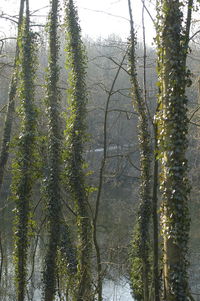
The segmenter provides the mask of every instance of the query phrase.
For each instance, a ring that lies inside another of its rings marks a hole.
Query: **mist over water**
[[[126,280],[122,280],[115,282],[110,280],[106,280],[104,284],[103,291],[103,295],[104,301],[134,301],[133,297],[131,295],[130,291],[130,287]]]
[[[124,279],[117,281],[107,280],[104,282],[103,289],[103,301],[134,301],[133,297],[131,296],[130,289],[129,285],[125,279]],[[34,301],[40,301],[42,296],[41,297],[41,292],[40,290],[36,290],[34,294]],[[59,299],[56,300],[59,301]]]

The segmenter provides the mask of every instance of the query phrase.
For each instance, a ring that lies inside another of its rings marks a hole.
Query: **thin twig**
[[[191,115],[189,119],[190,122],[196,113],[197,112],[199,111],[200,107],[200,106],[198,106]]]

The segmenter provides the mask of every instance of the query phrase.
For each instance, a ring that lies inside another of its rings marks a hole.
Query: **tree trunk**
[[[150,168],[151,156],[150,137],[148,117],[148,113],[146,108],[146,104],[139,86],[137,78],[136,61],[135,48],[136,40],[134,28],[133,23],[132,13],[130,0],[128,0],[128,3],[130,18],[131,33],[129,51],[129,70],[131,83],[132,87],[132,91],[133,103],[138,114],[138,133],[140,152],[141,185],[140,186],[140,205],[138,215],[138,228],[139,232],[138,251],[138,255],[142,262],[142,275],[143,297],[144,301],[149,301],[149,227],[151,212],[152,203],[150,183]]]
[[[186,24],[186,29],[183,28],[182,14],[180,1],[160,0],[157,5],[158,9],[157,39],[158,43],[158,72],[160,93],[159,96],[159,111],[157,115],[158,133],[158,138],[160,142],[159,149],[159,155],[161,158],[161,183],[162,193],[161,225],[164,243],[163,251],[164,273],[163,271],[165,294],[164,299],[168,301],[186,301],[188,293],[187,260],[187,254],[189,231],[188,198],[189,188],[187,174],[187,162],[186,158],[188,122],[187,115],[187,98],[185,95],[185,89],[188,83],[187,79],[186,60],[188,44],[189,27],[188,18]],[[188,17],[191,18],[192,2],[188,8]]]
[[[77,288],[75,300],[80,301],[88,301],[93,300],[91,263],[92,247],[92,234],[91,219],[89,213],[88,198],[88,194],[86,190],[84,168],[83,150],[86,136],[86,113],[87,91],[85,81],[86,77],[85,64],[85,56],[83,44],[81,38],[81,33],[78,20],[78,15],[77,10],[72,0],[68,0],[66,4],[67,45],[67,65],[69,69],[68,83],[69,87],[68,93],[69,111],[69,118],[67,119],[66,132],[66,158],[65,163],[66,176],[68,184],[68,188],[75,205],[77,216],[78,242],[78,250],[77,254],[78,264],[78,269],[77,278],[78,276]]]
[[[59,0],[51,0],[51,8],[49,16],[49,61],[47,81],[47,100],[48,122],[48,140],[49,144],[48,153],[48,174],[46,182],[46,191],[48,206],[47,204],[48,210],[47,216],[49,224],[48,233],[48,240],[47,251],[45,259],[45,267],[43,279],[44,283],[44,291],[43,295],[44,301],[53,301],[55,296],[56,286],[57,249],[60,241],[60,229],[61,207],[61,153],[62,136],[61,129],[60,104],[60,95],[57,86],[59,78],[58,56],[59,54],[59,45],[57,33],[58,27],[58,10]]]
[[[16,47],[15,57],[14,64],[14,68],[10,84],[9,92],[8,97],[8,104],[7,111],[4,128],[3,132],[3,136],[0,155],[0,193],[1,191],[2,184],[3,182],[4,174],[9,155],[9,151],[12,127],[13,119],[15,104],[14,105],[17,88],[17,80],[18,68],[17,63],[19,59],[19,50],[18,41],[21,29],[22,21],[23,21],[24,3],[25,0],[21,0],[20,5],[19,13],[18,28],[18,35]]]
[[[157,138],[157,126],[158,125],[154,124],[154,140],[155,138],[154,147],[154,166],[153,185],[153,189],[152,208],[153,228],[153,279],[154,289],[155,301],[160,301],[160,297],[159,290],[160,286],[159,271],[159,249],[158,232],[159,234],[158,227],[158,212],[157,214],[158,208],[158,198],[157,194],[158,190],[158,164],[157,153],[158,149]]]
[[[35,159],[33,150],[35,145],[36,127],[36,111],[34,103],[34,79],[35,73],[33,52],[34,50],[34,46],[30,29],[29,4],[28,0],[26,0],[26,17],[24,20],[24,25],[21,32],[20,39],[21,44],[19,57],[21,66],[20,77],[21,84],[20,85],[19,94],[21,110],[20,131],[20,135],[18,141],[16,159],[13,170],[12,194],[15,200],[16,208],[15,214],[16,218],[15,231],[15,265],[16,277],[17,299],[19,301],[24,301],[25,299],[27,268],[27,263],[29,242],[28,238],[29,234],[30,205],[34,176],[33,172]]]

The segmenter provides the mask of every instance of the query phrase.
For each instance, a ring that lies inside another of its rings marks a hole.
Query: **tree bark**
[[[158,164],[157,153],[158,149],[157,136],[157,126],[158,125],[154,124],[154,140],[155,138],[154,145],[154,166],[153,183],[153,187],[152,208],[153,228],[153,279],[154,289],[155,301],[160,301],[160,295],[159,291],[160,287],[159,270],[159,249],[158,232],[159,234],[158,225],[158,212],[157,214],[158,208],[158,198],[157,194],[158,190]]]

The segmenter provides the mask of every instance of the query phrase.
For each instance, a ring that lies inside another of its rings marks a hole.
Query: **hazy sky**
[[[105,38],[111,34],[119,35],[122,39],[126,39],[129,34],[128,8],[127,4],[128,0],[77,0],[74,2],[78,5],[79,14],[83,35],[87,35],[94,39],[100,36],[103,38]],[[138,37],[142,37],[141,29],[142,9],[141,0],[132,0],[132,7],[135,24],[135,26],[138,32]],[[19,4],[20,0],[0,0],[0,11],[3,11],[8,14],[18,14]],[[145,13],[146,33],[147,41],[149,44],[152,42],[154,34],[153,25],[151,20],[147,13]],[[31,10],[35,10],[44,7],[49,4],[49,0],[30,0],[30,6]],[[10,25],[8,21],[6,24],[0,19],[0,26],[1,34],[5,29],[5,25],[7,31],[10,31]],[[146,4],[152,15],[155,16],[155,9],[152,3],[151,4],[146,0]],[[46,15],[48,9],[44,9],[36,13],[42,15]],[[39,20],[43,20],[44,23],[45,18],[40,17]]]

